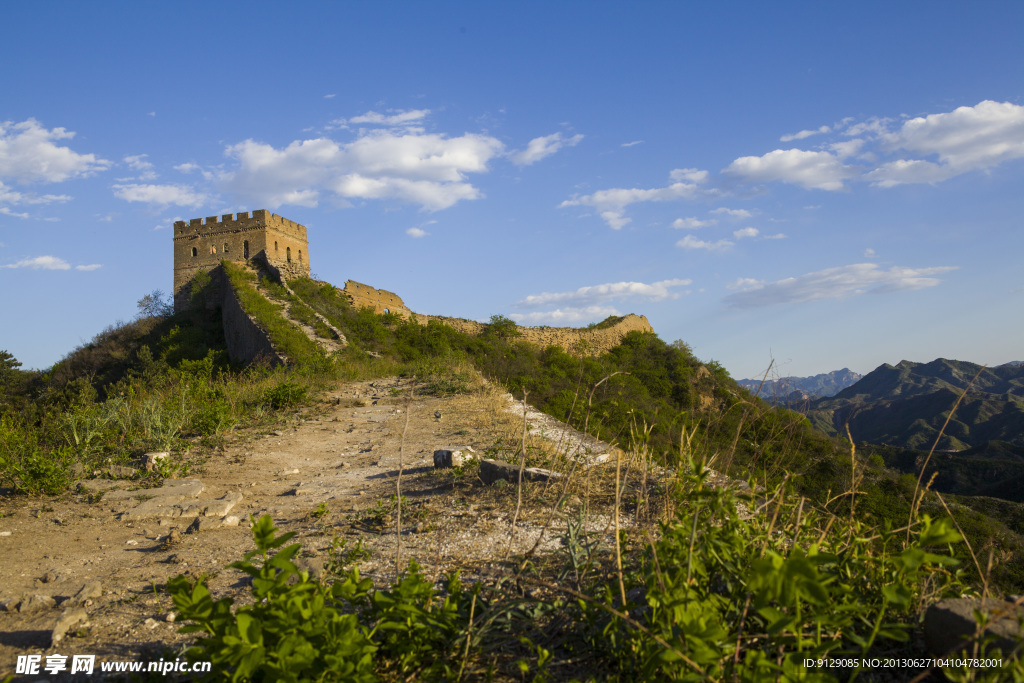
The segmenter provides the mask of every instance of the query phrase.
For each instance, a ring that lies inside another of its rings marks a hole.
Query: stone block
[[[984,611],[992,620],[985,633],[996,637],[990,648],[999,647],[1006,656],[1020,641],[1023,634],[1018,619],[1024,619],[1024,607],[1003,600],[987,599],[982,610],[982,600],[971,598],[952,598],[942,600],[930,606],[926,611],[923,624],[928,651],[937,658],[956,653],[960,647],[976,633],[977,625],[974,614],[975,610]]]
[[[519,466],[489,459],[480,459],[480,478],[486,485],[490,485],[499,480],[504,480],[514,484],[519,481]],[[530,481],[539,482],[561,478],[563,474],[540,468],[524,468],[523,473],[523,481]]]

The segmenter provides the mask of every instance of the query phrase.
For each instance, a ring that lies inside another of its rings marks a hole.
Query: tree
[[[173,301],[169,295],[165,295],[161,290],[157,289],[143,297],[137,302],[138,312],[138,318],[159,317],[168,317],[173,314]]]
[[[490,319],[486,332],[500,339],[506,340],[518,337],[522,334],[519,330],[517,324],[511,319],[502,315],[493,315]]]

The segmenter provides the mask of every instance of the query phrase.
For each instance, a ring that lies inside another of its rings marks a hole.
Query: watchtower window
[[[196,247],[193,247],[191,250],[192,257],[196,257],[198,253],[198,251]]]
[[[243,257],[246,259],[250,258],[249,257],[249,244],[247,240],[243,242]]]
[[[298,250],[298,260],[300,264],[302,261],[302,254],[301,250]]]
[[[229,251],[229,245],[228,243],[224,243],[223,249],[223,253],[228,253]]]
[[[291,252],[290,247],[286,247],[286,259],[289,264],[291,261]]]
[[[278,250],[278,244],[276,240],[274,243],[274,249],[276,253]]]
[[[211,245],[210,248],[210,254],[216,254],[216,247],[215,245]]]

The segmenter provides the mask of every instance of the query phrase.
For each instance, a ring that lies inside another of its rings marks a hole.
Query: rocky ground
[[[284,423],[230,433],[221,445],[205,451],[198,444],[190,457],[198,465],[180,479],[166,479],[159,488],[140,488],[138,479],[86,479],[73,493],[54,498],[7,497],[0,499],[0,678],[13,671],[18,654],[96,654],[98,659],[150,660],[187,644],[189,636],[179,635],[172,600],[161,588],[175,575],[206,576],[215,598],[229,595],[244,603],[250,593],[242,572],[224,568],[253,547],[248,520],[269,513],[282,531],[295,531],[303,549],[300,565],[314,573],[321,572],[335,538],[363,542],[370,555],[358,566],[381,586],[395,577],[397,545],[395,499],[401,462],[403,506],[401,564],[415,558],[434,577],[457,567],[465,573],[499,572],[508,553],[550,550],[558,546],[554,506],[562,491],[545,483],[529,483],[514,535],[510,531],[516,505],[516,487],[466,482],[457,471],[433,468],[435,449],[472,449],[477,456],[510,454],[523,436],[522,406],[481,383],[470,393],[445,399],[411,395],[408,381],[394,379],[338,385],[315,405],[290,416]],[[553,446],[584,448],[603,461],[607,445],[567,434],[558,422],[531,410],[529,414],[531,452],[553,451]],[[588,526],[608,532],[609,517],[594,513]],[[574,494],[563,512],[583,503]]]

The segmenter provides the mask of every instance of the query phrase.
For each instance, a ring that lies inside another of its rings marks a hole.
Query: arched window
[[[302,261],[302,254],[301,250],[298,250],[298,260],[300,264]]]
[[[286,259],[289,264],[291,261],[291,252],[290,247],[286,247]]]
[[[249,244],[247,240],[243,242],[243,257],[246,259],[250,258],[249,257]]]
[[[223,248],[223,253],[228,253],[229,251],[229,244],[225,242]]]
[[[278,250],[278,244],[276,240],[274,243],[274,249],[276,253]]]
[[[191,251],[192,255],[192,257],[196,257],[198,253],[198,251],[196,247],[193,247]]]

